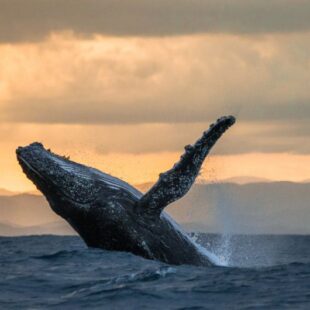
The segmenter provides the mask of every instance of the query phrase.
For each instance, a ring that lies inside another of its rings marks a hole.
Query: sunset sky
[[[251,176],[279,180],[302,181],[310,177],[310,0],[128,0],[0,0],[0,188],[22,191],[34,189],[32,184],[26,179],[16,161],[15,147],[39,140],[47,147],[61,154],[70,155],[71,159],[91,165],[135,184],[144,182],[155,181],[159,173],[171,167],[183,151],[184,145],[194,142],[209,125],[220,116],[232,114],[237,117],[237,123],[216,145],[202,172],[201,179],[216,181],[235,176]]]

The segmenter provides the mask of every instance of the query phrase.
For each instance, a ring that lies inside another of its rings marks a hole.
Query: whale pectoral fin
[[[185,147],[185,152],[181,157],[179,161],[175,164],[173,168],[164,173],[160,174],[158,181],[154,185],[138,202],[138,206],[141,212],[145,213],[152,216],[159,216],[163,209],[168,205],[184,196],[190,189],[199,173],[199,172],[204,160],[215,143],[227,129],[235,123],[235,118],[231,116],[219,118],[216,123],[211,125],[209,129],[203,133],[202,137],[193,145],[189,145]]]

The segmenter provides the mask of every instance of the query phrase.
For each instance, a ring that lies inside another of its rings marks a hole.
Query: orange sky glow
[[[260,178],[278,181],[286,180],[297,182],[306,180],[310,174],[310,156],[304,155],[280,154],[274,153],[270,154],[255,153],[250,154],[219,156],[211,156],[205,163],[198,181],[219,182],[228,178],[239,176],[254,176]],[[160,153],[138,154],[113,153],[99,156],[81,150],[75,152],[71,159],[93,166],[106,172],[123,179],[132,184],[139,184],[147,182],[154,182],[157,178],[160,172],[170,169],[179,157],[179,153],[173,152],[169,153],[165,152]],[[15,160],[13,160],[11,155],[2,156],[1,165],[1,171],[7,171],[7,174],[2,174],[0,180],[0,188],[5,188],[15,191],[31,191],[35,189],[31,182],[24,176]]]
[[[194,142],[213,120],[222,115],[231,114],[237,116],[237,123],[216,145],[200,176],[200,180],[217,181],[237,176],[250,176],[275,180],[303,181],[310,178],[309,110],[310,54],[309,32],[242,36],[235,34],[206,34],[148,38],[136,36],[123,37],[96,35],[87,38],[81,37],[71,31],[53,32],[37,42],[0,43],[0,188],[21,191],[32,190],[33,186],[22,173],[15,158],[15,147],[39,140],[57,152],[71,155],[72,159],[98,168],[135,184],[155,181],[159,173],[171,167],[183,151],[183,146]]]

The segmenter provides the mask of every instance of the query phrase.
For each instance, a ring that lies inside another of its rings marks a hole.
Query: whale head
[[[53,153],[49,150],[45,149],[41,143],[36,142],[24,147],[20,147],[16,149],[17,158],[23,170],[26,175],[46,197],[52,209],[59,215],[65,219],[83,236],[83,222],[93,222],[92,229],[96,228],[96,222],[99,217],[102,230],[105,224],[103,219],[109,224],[119,217],[115,215],[124,212],[123,217],[128,215],[128,211],[142,195],[139,191],[125,182],[92,168],[74,162],[66,158]]]

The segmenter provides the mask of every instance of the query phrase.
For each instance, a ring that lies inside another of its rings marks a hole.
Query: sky
[[[234,115],[238,121],[215,146],[200,176],[201,180],[217,181],[236,176],[251,176],[276,180],[302,181],[310,178],[310,144],[308,139],[310,132],[310,7],[309,0],[156,0],[0,0],[0,188],[22,191],[34,188],[21,172],[15,157],[15,148],[38,140],[57,153],[69,155],[74,160],[91,165],[135,184],[155,181],[159,173],[171,167],[183,151],[185,145],[194,142],[209,125],[222,115]]]

